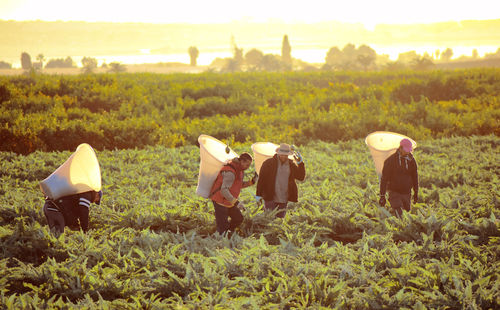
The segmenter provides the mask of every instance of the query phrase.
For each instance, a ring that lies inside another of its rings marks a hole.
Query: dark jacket
[[[266,201],[272,201],[275,193],[275,183],[278,165],[277,164],[279,160],[278,155],[275,154],[272,158],[267,159],[261,166],[259,178],[258,178],[256,195],[262,197]],[[297,165],[292,159],[287,159],[290,167],[290,174],[288,182],[288,201],[294,202],[298,202],[298,189],[295,180],[303,181],[306,175],[304,162]]]
[[[410,159],[406,159],[400,155],[399,150],[398,150],[385,160],[380,183],[380,194],[385,196],[386,190],[393,191],[402,194],[410,194],[413,187],[414,193],[418,193],[418,179],[417,164],[412,154],[406,156]]]

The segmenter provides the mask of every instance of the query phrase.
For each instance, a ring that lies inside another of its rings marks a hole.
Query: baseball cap
[[[411,141],[410,140],[405,138],[400,141],[400,145],[406,153],[407,152],[411,152],[413,150],[413,146]]]

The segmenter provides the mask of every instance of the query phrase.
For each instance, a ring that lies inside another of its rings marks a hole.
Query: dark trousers
[[[278,209],[279,211],[276,216],[280,218],[284,218],[286,213],[287,205],[287,203],[279,203],[272,201],[265,201],[264,208],[266,210],[274,210]]]
[[[403,210],[410,211],[411,201],[411,194],[402,194],[397,192],[391,191],[389,193],[389,201],[392,208],[396,213],[399,216],[401,216]]]
[[[243,221],[243,216],[240,211],[236,206],[230,208],[220,205],[213,201],[212,201],[214,206],[216,223],[218,233],[223,234],[229,231],[234,231],[236,227],[238,227]],[[232,218],[229,222],[228,218]]]
[[[82,229],[84,232],[88,232],[89,220],[89,208],[75,204],[74,202],[68,201],[54,205],[54,202],[48,200],[44,203],[43,211],[48,223],[50,229],[55,231],[58,234],[63,232],[66,226],[73,230],[77,230]],[[55,211],[57,209],[60,211]]]
[[[69,228],[73,230],[77,230],[81,229],[85,232],[89,231],[88,230],[89,222],[89,208],[88,208],[84,206],[77,205],[72,208],[71,212],[67,212],[66,224]]]
[[[58,211],[56,211],[56,206],[54,206],[52,202],[48,201],[46,201],[43,207],[43,211],[48,223],[50,229],[57,235],[64,232],[65,222],[62,212]]]

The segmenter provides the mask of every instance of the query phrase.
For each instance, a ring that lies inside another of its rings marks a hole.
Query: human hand
[[[251,180],[252,184],[252,185],[257,183],[259,177],[257,173],[255,171],[255,173]]]
[[[241,211],[245,211],[245,207],[243,203],[239,202],[238,203],[236,207]]]
[[[298,165],[299,164],[303,162],[303,158],[301,154],[296,149],[294,152],[294,158]]]
[[[386,204],[386,200],[385,195],[381,195],[379,201],[379,203],[383,208]]]
[[[256,195],[254,196],[257,204],[261,204],[263,202],[263,198],[260,196],[256,196]]]

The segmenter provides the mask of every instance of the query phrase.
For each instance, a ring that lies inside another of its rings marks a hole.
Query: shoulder
[[[417,162],[414,156],[413,155],[412,153],[411,155],[411,160],[412,158],[411,163],[411,164],[417,166]]]
[[[395,161],[398,155],[398,153],[396,152],[392,154],[384,161],[387,162]]]
[[[271,167],[275,165],[276,161],[274,157],[272,157],[267,159],[263,162],[262,167]]]
[[[233,172],[233,173],[237,170],[234,164],[230,162],[230,163],[225,164],[221,169],[222,172]]]

